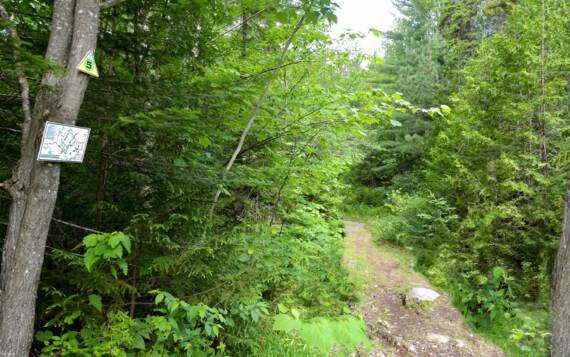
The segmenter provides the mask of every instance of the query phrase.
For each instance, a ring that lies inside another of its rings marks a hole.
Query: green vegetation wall
[[[432,118],[426,115],[399,114],[397,118],[402,125],[388,129],[378,127],[362,145],[364,159],[355,166],[349,179],[355,190],[347,202],[353,210],[362,204],[377,208],[380,236],[406,246],[413,250],[417,258],[416,267],[425,273],[436,283],[448,289],[470,320],[477,326],[485,325],[488,333],[516,355],[527,349],[536,355],[547,354],[548,314],[552,268],[561,228],[563,198],[569,161],[567,97],[566,79],[570,71],[570,29],[567,18],[568,2],[555,0],[495,1],[457,1],[403,0],[395,2],[404,16],[393,31],[386,35],[386,54],[384,64],[371,67],[370,83],[402,94],[407,100],[427,106],[446,104],[453,108],[448,116]]]
[[[103,13],[96,60],[101,78],[91,80],[79,117],[79,125],[92,128],[84,163],[63,166],[59,195],[50,232],[39,293],[33,353],[48,355],[162,355],[167,354],[304,355],[304,343],[283,332],[273,332],[271,315],[290,310],[295,319],[334,318],[346,313],[354,291],[342,267],[342,226],[338,206],[344,185],[338,178],[353,158],[343,143],[360,130],[364,115],[358,113],[373,94],[358,91],[363,83],[360,55],[332,49],[326,31],[335,14],[331,1],[185,1],[137,0],[125,2]],[[17,43],[0,30],[0,117],[0,182],[8,178],[19,157],[21,101],[14,63],[14,48],[18,51],[35,95],[42,71],[52,65],[42,60],[49,33],[51,1],[7,1],[5,7],[12,16],[22,41]],[[256,105],[257,117],[231,170],[224,170]],[[6,194],[0,193],[0,237],[4,237],[10,201]],[[222,192],[216,207],[211,205],[216,191]],[[275,70],[283,53],[283,66]]]

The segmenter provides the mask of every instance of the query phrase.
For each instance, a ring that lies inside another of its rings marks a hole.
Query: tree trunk
[[[566,357],[570,356],[570,246],[569,242],[570,232],[570,171],[569,173],[568,184],[565,198],[563,226],[560,242],[553,274],[553,308],[552,357]],[[570,111],[570,76],[567,77],[568,99],[568,106]]]
[[[37,94],[30,121],[25,121],[22,129],[21,156],[10,180],[3,185],[11,195],[12,199],[9,218],[9,223],[3,249],[0,300],[0,356],[19,357],[28,356],[33,338],[34,326],[35,304],[47,237],[59,186],[60,164],[36,161],[36,157],[45,121],[51,121],[69,124],[75,124],[89,79],[87,75],[80,73],[75,69],[88,50],[95,50],[96,46],[100,9],[106,4],[99,4],[97,0],[55,0],[53,8],[52,27],[47,49],[46,58],[64,68],[65,72],[61,75],[51,72],[45,74],[42,79],[43,89]]]

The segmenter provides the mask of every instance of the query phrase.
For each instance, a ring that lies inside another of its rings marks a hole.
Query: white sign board
[[[90,132],[90,128],[86,128],[51,122],[47,121],[45,126],[41,144],[37,159],[41,161],[68,162],[82,163],[87,144]]]

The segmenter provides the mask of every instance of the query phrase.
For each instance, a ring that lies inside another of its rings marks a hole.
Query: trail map
[[[46,122],[43,134],[42,141],[38,155],[38,160],[43,161],[72,162],[82,162],[84,155],[90,132],[89,128],[80,127],[50,122]]]

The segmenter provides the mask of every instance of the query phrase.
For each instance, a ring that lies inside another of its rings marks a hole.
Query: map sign
[[[47,121],[45,126],[41,144],[37,159],[41,161],[72,162],[82,163],[90,132],[89,128],[80,127],[51,122]]]

